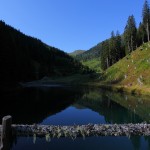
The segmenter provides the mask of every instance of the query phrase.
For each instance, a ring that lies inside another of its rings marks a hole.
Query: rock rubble
[[[140,124],[96,124],[80,125],[64,126],[46,125],[12,125],[12,128],[14,132],[18,135],[22,136],[33,135],[51,137],[58,137],[56,138],[64,137],[68,137],[74,139],[77,137],[81,137],[98,136],[129,136],[127,137],[134,136],[150,136],[150,124],[142,123]]]

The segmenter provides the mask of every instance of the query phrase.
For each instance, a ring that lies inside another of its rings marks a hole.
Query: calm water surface
[[[91,123],[111,124],[112,123],[139,123],[144,121],[149,122],[150,120],[150,99],[147,97],[138,97],[131,95],[126,95],[118,93],[114,93],[107,91],[101,90],[101,89],[77,87],[55,87],[51,88],[45,87],[40,88],[25,88],[15,93],[2,93],[1,98],[4,102],[3,108],[0,111],[0,117],[2,117],[9,114],[13,116],[13,123],[33,124],[33,123],[49,125],[70,125],[79,124],[79,125]],[[47,141],[45,138],[21,137],[16,137],[12,142],[10,150],[58,150],[62,149],[67,150],[97,150],[101,149],[104,150],[110,149],[119,150],[142,150],[150,150],[150,138],[137,136],[138,137],[98,137],[78,138],[74,140],[67,138],[52,138],[51,141]],[[8,103],[10,104],[8,107]]]

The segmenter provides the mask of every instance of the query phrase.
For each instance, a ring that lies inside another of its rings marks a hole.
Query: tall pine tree
[[[137,31],[137,46],[139,46],[145,42],[146,40],[147,42],[147,37],[145,28],[142,22],[141,24],[140,22],[139,27]]]
[[[119,31],[117,31],[116,36],[116,61],[120,60],[123,56],[124,58],[124,48],[122,44],[122,39],[119,33]]]
[[[128,19],[127,24],[125,28],[124,35],[125,45],[126,43],[127,47],[129,53],[136,49],[137,44],[136,41],[137,30],[134,16],[132,15],[133,16],[129,16]]]
[[[101,57],[101,68],[104,70],[108,68],[109,66],[110,68],[110,58],[109,45],[109,40],[106,40],[102,42],[102,46]]]
[[[149,5],[147,0],[145,0],[145,2],[143,8],[142,14],[143,18],[143,23],[146,30],[147,35],[147,39],[149,42],[150,38],[149,30],[150,28],[150,10]]]

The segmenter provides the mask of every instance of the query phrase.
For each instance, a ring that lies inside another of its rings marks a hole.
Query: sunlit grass
[[[98,73],[102,71],[101,69],[101,65],[100,60],[99,58],[95,58],[95,59],[88,60],[86,61],[82,61],[82,64],[89,67],[91,69]]]
[[[104,75],[104,79],[103,83],[113,84],[117,86],[123,86],[130,89],[132,93],[135,93],[137,90],[138,88],[139,93],[146,92],[150,92],[150,43],[145,43],[144,45],[140,47],[136,50],[129,54],[121,60],[115,64],[105,71]]]

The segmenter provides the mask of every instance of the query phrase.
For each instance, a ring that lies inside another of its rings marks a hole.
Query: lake
[[[6,115],[12,115],[14,124],[31,124],[60,125],[80,125],[92,123],[93,124],[112,124],[116,123],[120,124],[125,123],[133,123],[150,122],[150,101],[149,97],[143,97],[131,95],[127,95],[122,93],[116,93],[96,88],[84,87],[73,87],[69,86],[63,87],[53,87],[44,86],[40,87],[30,87],[21,89],[20,91],[8,93],[1,93],[1,99],[4,103],[0,111],[0,116],[1,118]],[[53,138],[51,139],[41,138],[33,136],[34,137],[15,137],[12,141],[10,150],[46,150],[50,149],[55,150],[65,149],[66,150],[81,150],[97,150],[101,149],[108,150],[112,149],[117,150],[146,150],[150,149],[150,137],[142,137],[138,136],[134,137],[89,137],[83,138],[81,137],[74,140],[67,138],[59,138],[61,139]]]

